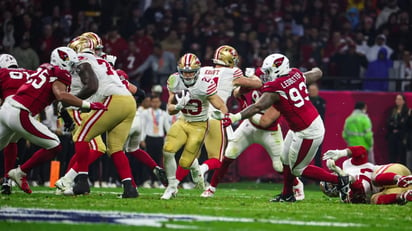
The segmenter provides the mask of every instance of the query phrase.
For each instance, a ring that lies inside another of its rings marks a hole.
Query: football
[[[185,89],[185,91],[184,89],[182,94],[182,90],[180,90],[173,93],[175,94],[173,99],[172,102],[174,104],[178,103],[177,102],[177,101],[176,97],[180,97],[179,98],[183,96],[184,93],[185,95],[188,91],[189,93],[191,92],[187,89]]]

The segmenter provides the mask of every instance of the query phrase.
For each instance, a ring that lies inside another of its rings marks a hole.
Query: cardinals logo
[[[60,58],[64,61],[68,61],[69,59],[69,55],[65,52],[61,50],[58,50],[58,54]]]
[[[283,61],[284,61],[284,57],[280,57],[282,58],[275,59],[273,63],[273,67],[277,67],[276,68],[282,65]]]

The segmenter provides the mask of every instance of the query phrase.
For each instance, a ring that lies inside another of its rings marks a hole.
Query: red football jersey
[[[1,68],[0,71],[0,99],[4,100],[6,98],[11,95],[14,95],[19,87],[20,87],[26,82],[29,77],[34,71],[21,68]]]
[[[240,104],[242,105],[242,109],[243,109],[254,103],[260,98],[262,94],[260,90],[261,89],[254,89],[243,95],[242,96],[240,99]],[[276,131],[278,130],[279,119],[280,117],[274,121],[269,127],[265,128],[264,128],[257,124],[253,123],[253,122],[251,119],[250,121],[252,125],[258,128],[263,130]],[[264,114],[263,112],[259,112],[260,114]]]
[[[295,68],[292,68],[288,75],[283,77],[280,77],[273,81],[265,83],[262,88],[262,92],[274,92],[278,93],[280,97],[280,101],[274,104],[275,108],[283,115],[292,131],[300,131],[309,127],[314,120],[319,116],[318,112],[309,99],[309,95],[307,89],[305,77],[301,71]]]
[[[71,75],[65,70],[63,70],[56,66],[52,66],[51,64],[42,64],[37,70],[36,72],[31,75],[26,83],[19,88],[17,92],[13,97],[13,99],[25,106],[30,111],[33,116],[44,110],[45,107],[49,105],[56,99],[54,94],[52,90],[52,85],[56,80],[60,81],[69,87],[71,83]]]

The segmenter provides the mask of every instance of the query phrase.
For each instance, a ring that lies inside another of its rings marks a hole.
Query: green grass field
[[[200,190],[187,190],[181,189],[177,197],[169,201],[164,201],[159,199],[163,192],[163,189],[139,189],[140,195],[138,199],[120,199],[116,196],[122,192],[121,188],[109,189],[102,189],[92,188],[92,193],[87,196],[68,197],[54,195],[54,189],[43,187],[33,187],[33,194],[27,195],[15,188],[13,194],[9,196],[1,196],[0,219],[0,230],[5,231],[24,230],[66,230],[102,231],[109,230],[158,230],[167,228],[175,230],[280,230],[387,230],[393,231],[402,230],[412,230],[412,203],[403,206],[397,205],[374,205],[344,204],[339,202],[337,198],[329,198],[323,195],[316,185],[308,185],[305,189],[306,199],[300,202],[292,203],[271,203],[267,201],[282,190],[280,184],[243,182],[230,184],[221,184],[214,198],[200,198]],[[10,221],[3,216],[11,211],[16,213],[17,217],[24,218],[34,216],[25,214],[23,208],[38,208],[47,209],[45,214],[39,215],[39,220],[35,222]],[[79,222],[88,219],[93,214],[103,215],[90,223]],[[61,219],[60,211],[67,212],[69,209],[69,219]],[[70,214],[74,210],[80,210],[84,215]],[[53,223],[45,222],[45,218],[56,219]],[[116,217],[113,223],[112,216]]]

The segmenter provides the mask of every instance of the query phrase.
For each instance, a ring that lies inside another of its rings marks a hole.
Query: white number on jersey
[[[289,91],[289,97],[294,103],[295,107],[302,107],[304,104],[304,100],[309,101],[309,97],[308,96],[304,97],[302,97],[301,91],[303,91],[308,94],[307,88],[305,83],[303,82],[302,81],[299,85],[299,89],[293,88],[292,87]]]

